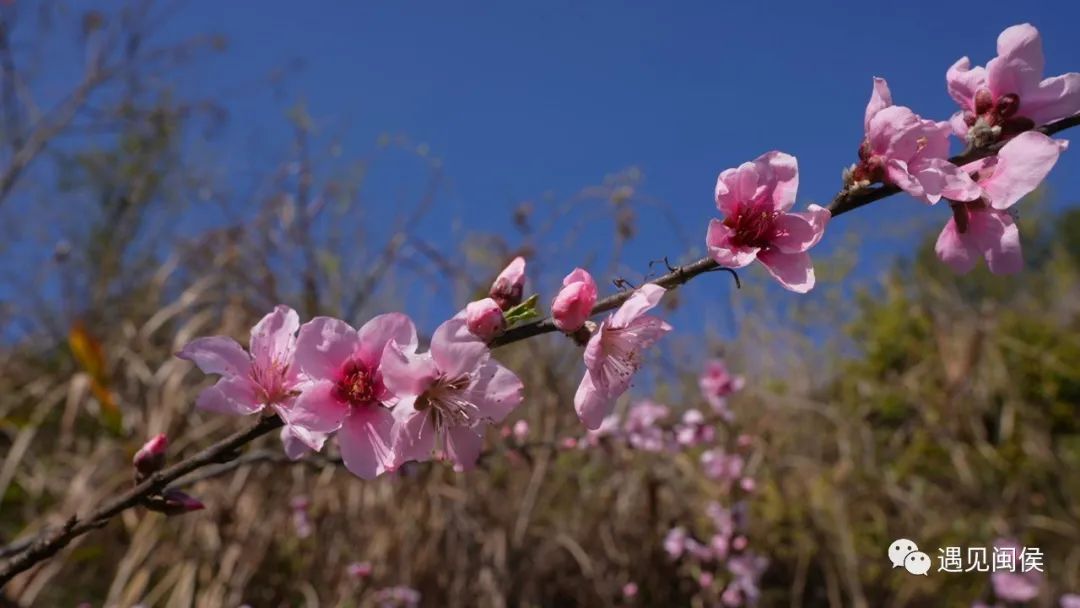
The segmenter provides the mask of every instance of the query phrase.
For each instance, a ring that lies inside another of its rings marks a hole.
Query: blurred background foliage
[[[186,99],[169,78],[225,47],[212,36],[155,47],[153,13],[135,6],[107,14],[79,9],[78,3],[46,2],[17,16],[40,44],[72,27],[87,55],[87,74],[52,110],[31,103],[32,73],[5,70],[3,166],[21,166],[0,199],[3,214],[0,371],[0,545],[96,504],[131,483],[130,456],[149,435],[168,432],[172,459],[189,454],[242,423],[191,407],[205,380],[171,354],[194,336],[224,333],[246,342],[246,329],[276,302],[289,303],[306,316],[333,313],[358,325],[373,314],[399,308],[418,314],[473,298],[513,254],[530,255],[531,288],[548,301],[563,269],[543,267],[544,253],[576,242],[595,252],[583,260],[615,260],[595,273],[607,280],[626,275],[616,262],[623,243],[639,237],[634,208],[660,204],[638,196],[639,169],[629,169],[565,198],[507,207],[517,234],[477,234],[453,225],[454,247],[433,244],[411,229],[440,192],[441,162],[431,151],[397,135],[375,143],[370,158],[341,159],[301,104],[286,118],[296,141],[247,193],[223,186],[209,151],[226,116],[212,100]],[[819,261],[820,286],[811,298],[778,297],[760,272],[743,273],[744,288],[725,301],[692,304],[671,293],[668,307],[730,306],[737,322],[734,336],[679,326],[635,390],[680,411],[703,407],[695,379],[706,359],[721,354],[749,383],[732,401],[736,422],[718,429],[724,442],[743,432],[753,438],[747,466],[759,483],[749,502],[749,542],[767,558],[761,606],[961,606],[993,598],[986,574],[899,575],[889,568],[884,549],[897,537],[914,538],[935,560],[937,546],[985,546],[1005,535],[1044,550],[1047,574],[1038,607],[1080,584],[1080,209],[1052,212],[1030,199],[1022,223],[1028,271],[1016,277],[954,276],[935,258],[926,226],[905,237],[923,244],[906,260],[881,260],[877,277],[851,277],[856,244]],[[4,603],[27,606],[239,606],[372,606],[374,589],[404,584],[421,591],[424,606],[704,605],[690,572],[663,552],[662,541],[670,527],[702,521],[708,501],[725,499],[697,467],[698,452],[648,453],[608,444],[591,450],[556,449],[564,439],[583,435],[570,403],[581,372],[580,352],[568,340],[548,336],[498,351],[497,357],[523,377],[529,390],[518,417],[530,421],[533,450],[521,455],[493,432],[482,468],[462,475],[438,464],[412,467],[399,477],[364,483],[334,465],[290,465],[269,459],[192,483],[208,510],[177,519],[132,510],[5,588]],[[421,184],[411,201],[371,201],[362,190],[372,158],[390,154],[411,165]],[[309,504],[310,534],[298,534],[292,502],[300,496]],[[372,206],[396,206],[402,218],[391,225],[372,219]],[[358,560],[373,563],[372,577],[360,581],[346,572]],[[5,39],[15,27],[9,7],[2,9]],[[833,239],[848,228],[846,217],[830,227]],[[640,586],[636,598],[622,597],[627,582]],[[278,451],[274,437],[251,449]]]

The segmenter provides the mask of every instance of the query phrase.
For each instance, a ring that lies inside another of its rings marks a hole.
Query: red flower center
[[[354,406],[367,405],[377,400],[382,388],[382,383],[378,373],[371,370],[361,363],[353,361],[347,364],[335,388],[338,398]]]
[[[1030,118],[1016,115],[1022,105],[1019,96],[1013,93],[1004,94],[995,100],[990,90],[985,88],[977,91],[974,100],[974,111],[964,111],[964,122],[970,127],[975,126],[980,119],[989,127],[1001,127],[1001,138],[1005,139],[1034,128],[1035,124]]]
[[[776,235],[775,221],[782,214],[778,211],[762,207],[741,209],[737,213],[726,218],[723,223],[734,231],[732,242],[735,246],[764,248],[769,246]]]

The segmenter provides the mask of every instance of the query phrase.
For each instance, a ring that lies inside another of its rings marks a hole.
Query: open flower
[[[466,469],[474,465],[482,447],[484,425],[500,423],[523,399],[523,384],[517,376],[491,358],[488,347],[468,331],[465,321],[459,317],[444,322],[434,333],[429,352],[414,354],[394,343],[388,344],[382,359],[383,378],[389,389],[400,398],[394,413],[396,421],[393,446],[395,463],[428,459],[439,441],[451,461]]]
[[[614,313],[603,321],[586,345],[584,356],[586,370],[574,399],[576,413],[588,429],[595,430],[612,410],[616,399],[628,389],[634,375],[642,363],[642,352],[656,342],[662,335],[671,330],[671,326],[659,318],[645,314],[658,304],[666,290],[658,285],[649,283],[642,286]]]
[[[1006,274],[1018,272],[1024,267],[1018,227],[1009,210],[1017,201],[1037,188],[1056,162],[1061,151],[1067,147],[1067,142],[1054,140],[1038,132],[1031,131],[1020,134],[1005,144],[997,155],[965,166],[964,170],[972,172],[981,190],[981,198],[965,203],[952,203],[953,215],[940,234],[935,247],[938,257],[958,273],[966,273],[974,268],[979,258],[985,258],[991,273]]]
[[[1043,79],[1044,59],[1040,34],[1034,26],[1025,23],[1006,28],[997,39],[997,56],[985,65],[972,68],[968,57],[962,57],[948,69],[946,76],[948,92],[961,107],[961,111],[954,115],[950,122],[955,133],[978,145],[983,145],[1080,112],[1080,73],[1074,72]]]
[[[789,213],[794,204],[798,185],[798,163],[793,156],[773,150],[738,167],[723,171],[719,176],[715,192],[717,209],[725,216],[723,220],[711,220],[708,230],[706,242],[710,257],[723,267],[742,268],[757,259],[787,289],[802,293],[809,291],[816,281],[808,250],[818,243],[831,216],[828,210],[817,205],[810,205],[807,213]]]
[[[907,107],[894,105],[887,83],[883,78],[875,78],[873,91],[864,117],[865,137],[859,149],[860,162],[851,169],[850,179],[856,187],[872,183],[883,182],[895,185],[913,197],[932,204],[945,197],[951,200],[967,201],[978,197],[978,189],[966,173],[948,161],[950,129],[948,123],[922,119]]]
[[[221,375],[221,379],[214,385],[201,392],[195,406],[209,411],[238,415],[250,415],[271,407],[286,422],[281,434],[288,456],[295,459],[310,449],[320,450],[326,438],[325,434],[294,427],[291,419],[293,406],[301,380],[294,358],[299,319],[297,313],[287,306],[279,305],[273,311],[262,318],[251,330],[249,353],[234,340],[223,335],[196,339],[186,345],[176,356],[196,364],[204,373]]]
[[[394,468],[391,453],[392,432],[394,420],[389,408],[398,400],[384,383],[381,367],[382,353],[387,344],[392,342],[404,349],[415,351],[417,344],[416,329],[408,316],[398,313],[390,313],[374,317],[357,330],[342,321],[327,317],[316,317],[300,328],[296,349],[296,362],[308,379],[296,401],[292,421],[299,427],[320,433],[328,433],[339,430],[338,441],[345,467],[361,478],[370,479]]]
[[[560,330],[566,333],[572,333],[583,326],[590,315],[597,299],[597,287],[594,280],[588,272],[580,268],[576,268],[564,278],[562,288],[554,299],[551,306],[553,323]]]

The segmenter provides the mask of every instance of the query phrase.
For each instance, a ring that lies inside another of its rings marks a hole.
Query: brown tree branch
[[[85,516],[72,515],[61,527],[47,530],[31,542],[21,541],[26,546],[0,569],[0,589],[18,574],[54,555],[76,537],[107,524],[110,519],[123,511],[142,504],[148,497],[159,494],[169,484],[194,471],[210,465],[235,461],[239,456],[237,450],[259,437],[281,427],[283,423],[275,414],[261,418],[254,423],[190,457],[154,474],[120,496],[95,509]],[[894,186],[884,185],[839,193],[828,206],[834,217],[900,192]],[[669,289],[677,287],[698,276],[722,268],[709,257],[681,266],[650,282]],[[490,344],[493,348],[557,330],[549,318],[513,328]],[[949,160],[957,164],[964,164],[995,154],[1002,144],[996,144],[984,149],[968,151]],[[591,314],[596,315],[616,308],[630,297],[631,292],[625,291],[598,301]],[[1049,135],[1080,124],[1080,114],[1044,126],[1038,130]],[[231,470],[238,465],[230,465],[223,470]]]

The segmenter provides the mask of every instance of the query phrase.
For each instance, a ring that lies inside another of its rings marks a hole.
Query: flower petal
[[[486,344],[469,331],[466,320],[461,318],[453,318],[441,324],[434,333],[431,340],[430,353],[436,367],[450,378],[458,377],[477,368],[489,354],[489,350]]]
[[[412,396],[417,396],[423,393],[440,374],[429,352],[420,354],[403,352],[401,346],[393,342],[386,344],[380,366],[383,382],[388,390],[399,397]]]
[[[464,397],[467,401],[476,405],[481,416],[493,423],[501,423],[523,400],[524,385],[520,379],[511,371],[490,358],[476,372],[474,381],[465,392]]]
[[[921,160],[917,165],[912,165],[910,171],[921,186],[926,201],[932,204],[938,201],[943,197],[956,201],[971,201],[979,198],[982,193],[980,188],[964,170],[944,159]]]
[[[596,430],[600,427],[604,419],[613,409],[617,396],[614,398],[594,386],[590,373],[586,372],[583,377],[576,392],[574,400],[575,410],[582,423],[590,430]]]
[[[446,446],[448,458],[466,470],[473,468],[481,452],[483,444],[483,436],[472,428],[459,426],[448,429],[446,436]]]
[[[740,268],[746,266],[756,259],[759,248],[735,246],[732,242],[734,231],[719,220],[712,219],[707,230],[706,244],[710,257],[721,266],[729,268]]]
[[[979,89],[987,87],[986,80],[986,69],[980,66],[971,69],[969,58],[965,56],[954,63],[947,71],[946,75],[947,89],[950,96],[960,105],[963,110],[974,111],[974,95]]]
[[[346,418],[338,434],[338,442],[344,464],[349,471],[361,478],[369,480],[394,468],[395,464],[392,451],[394,419],[389,409],[381,406],[365,406],[354,408]]]
[[[324,433],[319,433],[291,424],[286,424],[281,431],[281,437],[287,457],[294,461],[313,451],[320,452],[328,436]]]
[[[314,379],[336,380],[343,366],[355,353],[359,345],[359,341],[356,330],[343,321],[328,317],[316,317],[300,327],[296,345],[295,361],[301,371]]]
[[[249,415],[260,411],[263,407],[254,391],[250,381],[246,377],[230,376],[224,376],[216,384],[203,390],[199,395],[196,401],[196,406],[201,409],[218,413],[237,415]]]
[[[785,253],[775,250],[768,250],[761,253],[757,259],[765,266],[769,273],[787,289],[799,293],[805,293],[811,290],[815,284],[815,274],[809,253]]]
[[[357,349],[357,355],[359,359],[373,368],[378,366],[382,357],[386,344],[392,340],[398,343],[404,352],[415,352],[418,345],[417,331],[412,321],[407,315],[400,313],[388,313],[373,317],[358,330],[357,334],[359,345]]]
[[[1029,131],[1019,134],[1003,146],[998,155],[998,161],[991,176],[980,183],[994,209],[1007,209],[1039,186],[1056,162],[1062,149],[1067,145],[1063,142],[1056,141],[1041,133]]]
[[[1034,121],[1036,125],[1041,125],[1074,115],[1080,112],[1080,73],[1072,72],[1043,80],[1034,90],[1028,92],[1021,101],[1019,112]]]
[[[1036,89],[1044,71],[1044,59],[1040,35],[1037,29],[1028,23],[1008,27],[999,36],[997,42],[998,56],[987,63],[987,79],[989,87],[995,98],[1011,93],[1019,95],[1023,99],[1030,90]]]
[[[955,272],[959,274],[965,274],[974,268],[981,253],[962,238],[958,232],[954,219],[950,218],[940,233],[935,245],[937,256]]]
[[[311,431],[322,433],[332,432],[341,427],[342,422],[349,410],[349,406],[337,396],[335,383],[327,380],[318,380],[306,384],[301,387],[301,391],[287,414],[287,419],[291,424],[303,427]]]
[[[968,234],[972,236],[981,249],[991,272],[1002,275],[1019,273],[1023,268],[1023,259],[1018,228],[1009,213],[998,211],[985,211],[972,214],[969,224]]]
[[[785,211],[791,208],[795,203],[799,181],[797,159],[789,154],[777,151],[770,151],[755,160],[760,178],[759,183],[771,190],[771,198],[775,210]]]
[[[250,357],[235,340],[224,336],[214,336],[195,339],[187,344],[176,356],[192,362],[207,374],[219,374],[223,376],[247,376],[250,370],[251,362]]]
[[[612,317],[612,326],[617,327],[626,327],[646,312],[657,306],[665,293],[666,289],[654,283],[646,283],[636,290],[619,308]]]
[[[772,240],[772,245],[784,253],[795,253],[807,251],[819,242],[831,217],[831,213],[826,209],[818,205],[812,204],[805,213],[787,213],[776,219],[776,225],[779,235]]]
[[[392,446],[393,464],[395,468],[408,461],[424,461],[429,460],[435,447],[436,435],[434,426],[426,412],[418,411],[414,408],[415,400],[413,396],[400,401],[394,411],[395,423],[392,436]]]
[[[893,105],[891,94],[887,82],[884,78],[875,77],[873,80],[873,89],[871,97],[866,109],[864,119],[864,128],[869,132],[870,123],[871,119],[876,113],[885,108]]]
[[[299,327],[299,318],[297,312],[287,306],[278,305],[272,312],[266,315],[252,328],[249,345],[251,356],[262,368],[269,368],[274,362],[285,363],[291,363],[295,339],[295,335]]]

